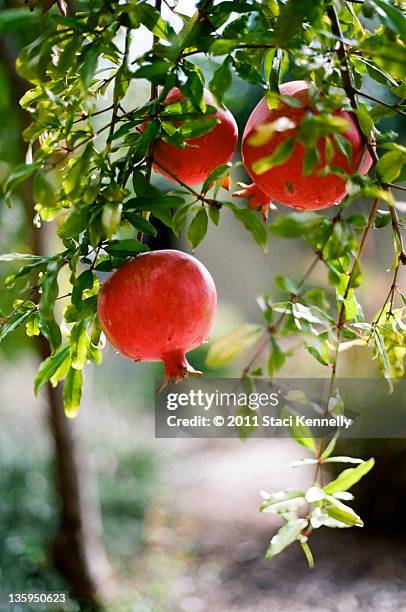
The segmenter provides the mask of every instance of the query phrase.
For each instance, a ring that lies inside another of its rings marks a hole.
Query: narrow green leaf
[[[248,324],[242,324],[232,331],[222,337],[211,345],[207,354],[206,363],[208,367],[213,369],[222,367],[230,363],[240,355],[245,350],[254,344],[260,337],[263,332],[263,328],[259,326]]]
[[[227,56],[223,63],[214,71],[213,77],[209,84],[209,88],[214,97],[221,106],[225,94],[231,85],[232,79],[231,68],[232,58],[229,56]]]
[[[74,325],[71,331],[70,338],[71,367],[78,370],[82,370],[86,362],[87,350],[91,339],[87,335],[87,324],[85,320],[82,320]]]
[[[236,219],[243,224],[245,228],[249,231],[256,242],[265,253],[267,249],[268,236],[266,228],[264,225],[253,211],[247,208],[241,208],[235,205],[236,204],[225,203],[225,205],[231,208]]]
[[[82,371],[71,367],[68,372],[67,376],[65,380],[63,395],[65,413],[67,417],[72,418],[76,417],[79,408],[82,395],[82,383],[83,385]]]
[[[37,395],[41,386],[49,381],[51,378],[69,355],[70,351],[69,345],[65,345],[60,347],[55,354],[52,355],[42,362],[40,366],[34,382],[34,391],[35,395]]]
[[[324,487],[324,491],[330,495],[337,492],[346,491],[359,481],[359,480],[371,470],[375,462],[373,458],[372,458],[362,463],[355,468],[349,468],[345,470],[334,480],[329,483]]]
[[[148,251],[148,246],[136,239],[126,239],[124,240],[118,240],[110,241],[106,247],[105,246],[105,251],[111,255],[124,257],[139,254],[137,253]]]
[[[305,504],[304,491],[295,491],[283,490],[275,493],[269,494],[261,504],[260,511],[266,513],[282,514],[286,512],[296,511]]]
[[[24,311],[20,311],[16,313],[12,318],[5,323],[0,323],[0,342],[3,340],[23,323],[27,320],[30,315],[32,314],[33,310],[26,310]]]
[[[194,217],[188,229],[187,234],[187,238],[193,248],[196,248],[203,240],[207,232],[208,224],[208,218],[206,209],[202,206]]]
[[[11,192],[21,183],[30,177],[41,165],[39,162],[28,164],[22,164],[16,167],[11,173],[8,177],[4,185],[4,192]]]
[[[296,422],[296,419],[293,419],[293,425],[289,428],[292,438],[298,443],[312,451],[316,453],[317,449],[316,442],[313,437],[310,428],[305,425]],[[282,417],[290,417],[291,413],[285,405],[281,412]]]
[[[252,164],[252,168],[255,173],[259,175],[263,174],[276,166],[284,164],[291,156],[293,152],[295,146],[295,142],[294,138],[289,138],[278,145],[271,155],[262,158],[258,160]]]
[[[292,543],[298,539],[302,531],[307,527],[308,523],[306,519],[301,518],[297,518],[283,525],[277,533],[272,538],[266,554],[266,559],[270,559],[281,552]]]

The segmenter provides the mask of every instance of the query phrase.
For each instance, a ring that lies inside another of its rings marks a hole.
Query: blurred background
[[[292,547],[270,563],[263,558],[270,538],[279,525],[277,517],[259,514],[259,490],[308,486],[313,476],[307,468],[291,469],[290,462],[305,455],[303,448],[288,440],[240,440],[154,439],[154,390],[161,373],[160,365],[136,365],[107,348],[101,368],[86,368],[85,394],[80,413],[73,425],[82,453],[91,460],[92,486],[101,505],[102,536],[114,579],[105,608],[117,611],[242,612],[278,610],[295,611],[406,610],[406,550],[404,539],[404,501],[406,493],[406,446],[403,441],[345,441],[357,457],[376,456],[377,466],[357,488],[357,508],[366,522],[364,529],[320,531],[311,538],[317,567],[310,571],[299,547]],[[32,381],[40,358],[35,344],[20,332],[0,344],[0,590],[21,591],[71,590],[62,573],[53,568],[51,553],[62,502],[56,488],[55,446],[49,422],[49,399],[45,391],[35,400]],[[212,340],[244,321],[261,322],[261,315],[254,299],[266,291],[277,298],[279,290],[272,284],[275,274],[299,277],[313,257],[302,242],[271,237],[266,256],[226,210],[218,228],[213,228],[195,254],[211,271],[219,291],[219,310]],[[0,58],[0,180],[22,159],[20,136],[23,121],[9,58],[36,34],[25,30],[6,35],[7,53]],[[359,296],[368,317],[374,314],[391,281],[388,269],[393,258],[389,228],[371,234],[364,258],[365,281]],[[0,207],[0,253],[31,251],[32,222],[22,197],[10,208]],[[249,114],[262,95],[262,90],[235,80],[226,100],[242,131]],[[339,376],[366,377],[380,375],[364,348],[354,348],[341,356]],[[303,351],[285,364],[281,377],[325,376],[324,369]],[[138,83],[125,98],[129,109],[147,97],[147,86]],[[140,55],[151,43],[146,30],[133,41],[132,56]],[[0,311],[7,314],[16,292],[0,287]],[[205,367],[206,345],[190,354],[192,364],[212,376]],[[92,609],[77,595],[62,610],[72,611]],[[42,230],[48,251],[58,249],[52,228]],[[328,285],[322,265],[313,272],[312,285]],[[249,355],[220,374],[235,377],[249,359]],[[163,236],[163,244],[190,252],[188,244]],[[180,12],[193,14],[194,2],[183,0],[177,5]],[[196,60],[208,76],[217,64]],[[0,268],[0,279],[4,279],[13,269],[3,262]],[[156,176],[156,184],[164,189],[168,184]],[[367,201],[355,206],[368,211]],[[10,4],[0,1],[0,10]],[[390,127],[401,130],[393,120]],[[108,90],[102,107],[111,94]]]

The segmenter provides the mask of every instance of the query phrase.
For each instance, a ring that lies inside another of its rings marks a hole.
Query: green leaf
[[[34,197],[37,203],[41,205],[46,208],[51,208],[56,206],[57,202],[55,191],[52,185],[48,182],[43,173],[37,172],[34,179],[33,188]]]
[[[73,194],[80,186],[82,180],[85,176],[90,163],[91,156],[93,151],[93,147],[91,143],[89,143],[82,154],[78,157],[74,159],[62,181],[63,187],[67,195]]]
[[[58,227],[57,234],[61,239],[66,239],[79,236],[88,226],[86,210],[83,208],[77,209],[73,208],[62,225]]]
[[[157,84],[164,84],[168,75],[168,74],[172,67],[172,64],[165,60],[161,59],[149,64],[145,64],[140,67],[132,76],[134,78],[143,78],[148,79]]]
[[[76,306],[72,304],[67,307],[64,318],[69,323],[75,322],[89,317],[95,314],[97,309],[97,296],[90,296],[90,297],[80,301]]]
[[[187,234],[187,238],[191,245],[193,249],[197,247],[203,240],[207,232],[208,226],[208,218],[206,209],[202,206],[194,217],[188,229]]]
[[[359,124],[364,135],[370,138],[371,133],[374,128],[374,123],[367,109],[364,105],[360,105],[358,109],[355,111],[358,119]]]
[[[206,359],[207,366],[214,369],[222,367],[233,361],[245,350],[252,346],[260,337],[263,332],[263,328],[259,326],[248,324],[242,324],[232,331],[222,337],[210,346]]]
[[[277,166],[285,163],[291,156],[293,152],[295,145],[294,138],[289,138],[278,145],[271,155],[262,158],[253,163],[252,166],[253,171],[257,174],[260,175]]]
[[[88,269],[82,272],[77,278],[73,286],[72,292],[72,296],[71,300],[73,304],[79,304],[82,299],[83,292],[87,289],[92,289],[93,287],[94,280],[92,271]]]
[[[242,208],[230,203],[225,203],[225,205],[231,208],[236,219],[243,224],[246,229],[250,232],[253,238],[263,251],[266,252],[267,248],[268,237],[266,228],[264,225],[253,211],[247,208]]]
[[[145,3],[137,3],[136,5],[130,7],[130,16],[133,11],[140,23],[141,23],[156,36],[167,41],[168,36],[172,31],[169,25],[164,20],[156,9],[150,5]]]
[[[378,210],[375,218],[375,222],[374,224],[376,228],[382,228],[386,226],[391,223],[392,219],[391,214],[389,211]]]
[[[393,31],[399,34],[403,41],[406,37],[406,19],[403,13],[394,6],[383,0],[373,0],[373,2],[377,7],[376,13],[378,18],[389,28]]]
[[[39,317],[37,313],[35,313],[30,317],[26,323],[26,335],[29,337],[39,336],[40,332],[39,323]]]
[[[225,93],[227,92],[231,85],[232,79],[231,69],[232,59],[230,56],[227,56],[223,63],[214,71],[213,77],[209,84],[209,88],[211,92],[214,96],[217,102],[221,105],[223,101]]]
[[[69,355],[70,353],[70,349],[69,345],[63,345],[52,355],[46,359],[42,362],[35,378],[34,385],[34,389],[35,395],[37,395],[41,386],[48,382]]]
[[[155,213],[156,210],[163,209],[168,209],[175,208],[183,204],[184,202],[183,198],[177,196],[161,194],[159,192],[150,196],[145,196],[129,199],[124,205],[126,209],[134,210],[149,211]]]
[[[187,216],[192,204],[189,203],[185,205],[177,208],[172,218],[172,227],[175,235],[179,237],[180,233],[184,226],[186,221]]]
[[[208,215],[211,221],[217,226],[218,226],[220,219],[220,209],[215,205],[211,205],[208,209]]]
[[[325,493],[330,494],[346,491],[359,481],[359,480],[371,470],[375,462],[373,458],[372,458],[362,463],[355,468],[349,468],[345,470],[334,480],[327,484],[324,488]]]
[[[325,460],[323,456],[324,462],[333,463],[348,463],[359,464],[364,463],[364,460],[357,458],[350,457],[344,456],[338,456],[325,458]]]
[[[71,367],[78,370],[82,370],[86,362],[86,357],[90,339],[87,335],[87,324],[85,320],[82,320],[74,325],[71,331],[70,338]]]
[[[83,385],[82,371],[74,368],[70,367],[65,381],[63,393],[64,407],[66,416],[70,418],[76,417],[79,408],[82,395],[82,383]]]
[[[147,220],[141,217],[135,213],[128,212],[124,214],[124,218],[134,227],[138,230],[145,234],[156,237],[157,231],[155,227]]]
[[[348,526],[363,526],[363,522],[360,517],[356,514],[352,508],[344,504],[337,499],[327,496],[327,500],[332,504],[324,508],[325,509],[329,517],[336,521],[343,523]]]
[[[324,343],[320,343],[319,347],[314,345],[315,344],[310,344],[306,343],[305,346],[308,353],[314,357],[321,364],[326,366],[330,365],[330,356],[328,346]]]
[[[279,85],[281,78],[282,65],[284,57],[284,53],[283,50],[278,48],[279,49],[271,49],[267,51],[264,57],[264,75],[266,80],[269,84],[269,88],[271,92],[279,93]]]
[[[182,123],[179,129],[179,133],[182,138],[186,139],[193,139],[204,135],[210,132],[218,123],[218,119],[209,117],[209,118],[198,119],[194,119],[190,121],[186,121]],[[189,148],[191,156],[193,154],[193,146],[190,146]]]
[[[337,134],[333,134],[333,139],[334,137],[336,143],[339,150],[346,158],[349,164],[352,164],[352,148],[351,144],[342,134],[336,133]]]
[[[56,351],[61,344],[62,340],[62,336],[60,328],[56,321],[53,319],[46,319],[41,316],[39,318],[39,325],[41,333],[48,341],[51,347],[52,351]]]
[[[288,238],[291,238],[310,235],[309,234],[321,225],[323,219],[315,213],[307,212],[302,212],[276,216],[274,220],[269,225],[269,230],[272,234]]]
[[[375,167],[377,173],[380,179],[385,183],[391,183],[396,181],[401,173],[403,167],[406,163],[406,153],[399,150],[392,150],[394,151],[389,151],[380,157]]]
[[[275,373],[284,365],[286,357],[284,352],[282,350],[279,345],[273,337],[271,337],[270,344],[270,352],[268,360],[268,374],[270,378],[274,377]]]
[[[54,319],[54,313],[53,315],[54,306],[59,290],[57,278],[61,266],[61,262],[54,261],[49,264],[41,280],[41,297],[39,303],[39,312],[44,319]]]
[[[149,250],[148,246],[136,239],[127,239],[123,240],[118,240],[110,241],[106,247],[105,246],[105,251],[111,255],[122,257],[132,256]]]
[[[281,527],[277,534],[272,537],[270,544],[266,553],[266,559],[270,559],[281,552],[292,543],[298,539],[301,533],[308,525],[308,520],[301,518],[297,518],[287,523]]]
[[[334,451],[338,437],[340,432],[338,431],[337,431],[333,438],[330,441],[323,452],[322,453],[320,457],[322,460],[326,460],[331,454]]]
[[[307,146],[305,150],[303,161],[303,173],[302,171],[303,176],[309,176],[313,172],[317,165],[319,161],[319,152],[317,147]]]
[[[5,323],[2,324],[0,318],[0,342],[3,340],[29,318],[32,313],[34,309],[30,310],[19,311]]]
[[[206,193],[212,186],[216,181],[219,181],[229,176],[231,171],[232,167],[230,163],[224,163],[226,164],[221,164],[214,169],[208,176],[205,180],[202,187],[202,193]]]
[[[316,442],[313,437],[310,428],[305,425],[296,422],[296,419],[293,419],[293,425],[289,428],[292,438],[298,443],[312,451],[316,453],[317,449]],[[281,415],[286,418],[291,416],[291,413],[286,406],[281,410]]]
[[[81,60],[79,74],[79,81],[82,86],[83,93],[86,94],[93,79],[97,67],[98,59],[100,55],[100,49],[99,45],[95,45],[94,43],[90,43],[87,47],[85,47],[81,55]]]
[[[10,193],[15,190],[18,185],[27,179],[32,175],[34,171],[41,167],[41,164],[38,162],[28,164],[22,164],[16,167],[10,174],[5,182],[4,187],[4,193]]]
[[[30,254],[14,253],[8,253],[6,254],[0,254],[0,261],[7,262],[15,260],[30,260],[37,261],[38,263],[42,262],[46,262],[49,258]]]
[[[260,510],[261,512],[278,514],[282,514],[286,512],[296,511],[305,504],[304,491],[288,490],[283,490],[271,494],[267,494],[265,500],[261,503]]]

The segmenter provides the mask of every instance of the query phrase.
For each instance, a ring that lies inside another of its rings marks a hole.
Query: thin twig
[[[378,99],[365,92],[363,92],[357,89],[354,89],[354,93],[358,95],[366,98],[379,104],[380,105],[392,110],[404,116],[406,116],[406,111],[402,110],[403,109],[399,108],[399,104],[390,104],[388,103]]]

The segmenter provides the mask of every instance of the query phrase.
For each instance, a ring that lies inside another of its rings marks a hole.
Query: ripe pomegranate
[[[201,136],[187,140],[185,149],[181,149],[167,143],[161,139],[157,140],[153,148],[154,169],[174,182],[176,177],[185,184],[190,185],[201,183],[218,165],[229,162],[236,148],[238,139],[238,129],[235,119],[228,109],[219,108],[213,116],[220,121],[207,133]],[[184,100],[184,96],[178,88],[173,88],[169,93],[164,103],[168,105]],[[217,106],[210,92],[205,89],[204,98],[207,104],[211,106]]]
[[[270,110],[265,98],[260,101],[251,114],[245,128],[242,141],[242,155],[244,164],[254,183],[249,186],[241,184],[243,189],[235,194],[238,197],[250,197],[249,206],[254,209],[260,208],[265,216],[270,203],[274,199],[285,205],[301,210],[316,210],[332,206],[340,202],[346,195],[345,180],[332,173],[322,176],[317,175],[326,166],[325,151],[325,138],[320,138],[318,144],[319,162],[309,176],[303,176],[303,160],[306,147],[296,142],[292,154],[287,161],[260,174],[255,173],[252,166],[258,160],[271,155],[278,145],[295,135],[300,124],[309,110],[308,84],[304,81],[291,81],[280,86],[280,93],[285,96],[290,96],[301,102],[302,106],[296,108],[281,102],[276,109]],[[363,175],[369,170],[372,161],[363,144],[362,138],[356,122],[352,114],[343,110],[338,110],[333,113],[346,120],[350,126],[341,135],[350,143],[352,150],[352,163],[348,161],[344,154],[336,148],[330,165],[340,168],[350,174],[358,171]],[[268,142],[260,146],[253,146],[252,137],[256,133],[257,127],[272,123],[281,118],[286,118],[287,128],[273,132]]]
[[[194,257],[176,250],[163,250],[141,254],[127,262],[110,276],[101,288],[98,301],[98,315],[102,328],[111,344],[123,355],[137,361],[163,361],[165,365],[165,383],[169,378],[178,380],[190,374],[201,375],[188,364],[185,353],[199,345],[207,339],[211,329],[216,309],[216,290],[213,279],[207,269]]]

